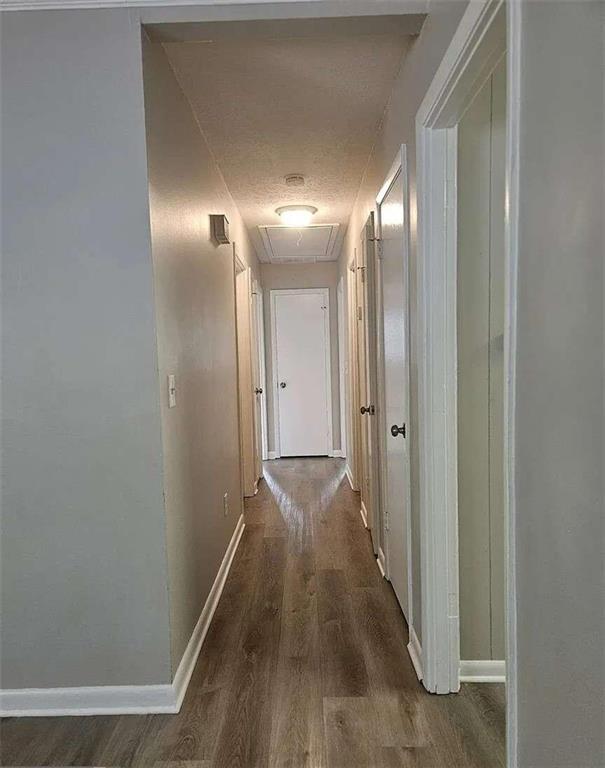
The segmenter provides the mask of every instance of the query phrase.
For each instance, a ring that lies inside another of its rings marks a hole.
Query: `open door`
[[[356,272],[358,334],[358,367],[360,402],[359,412],[361,440],[361,475],[359,482],[361,496],[362,514],[371,533],[374,552],[379,557],[380,565],[384,568],[384,558],[381,545],[382,541],[379,500],[377,390],[376,321],[375,292],[375,236],[374,217],[373,212],[368,219],[362,232]]]
[[[251,310],[252,314],[251,322],[253,338],[252,349],[252,365],[254,392],[254,428],[256,453],[255,457],[256,465],[256,479],[263,477],[262,462],[268,458],[267,436],[265,361],[264,329],[263,314],[263,297],[261,287],[257,280],[252,280]]]
[[[410,450],[410,412],[409,373],[410,352],[409,329],[409,247],[408,188],[406,146],[402,146],[377,197],[379,251],[377,283],[379,299],[379,360],[381,417],[378,424],[380,430],[382,510],[385,522],[384,531],[387,574],[409,626],[413,626],[412,617]]]
[[[253,496],[257,489],[257,458],[255,430],[255,407],[253,361],[255,356],[252,352],[255,334],[252,325],[252,285],[251,270],[239,258],[234,248],[235,291],[239,404],[241,470],[243,493],[245,497]]]

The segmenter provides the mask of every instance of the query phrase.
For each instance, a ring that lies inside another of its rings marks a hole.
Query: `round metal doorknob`
[[[263,389],[261,388],[255,388],[255,394],[261,394],[263,393]]]
[[[370,415],[374,413],[374,407],[370,405],[370,406],[365,407],[365,406],[360,407],[360,412],[362,415],[366,414],[370,414]]]
[[[286,388],[286,382],[283,381],[279,383],[280,388]]]
[[[390,430],[393,437],[396,437],[400,435],[404,437],[405,439],[406,435],[406,427],[405,423],[400,427],[397,425],[392,425]]]

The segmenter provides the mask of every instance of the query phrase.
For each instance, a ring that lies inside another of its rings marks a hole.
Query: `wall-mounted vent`
[[[229,233],[229,222],[226,216],[221,214],[210,214],[211,230],[211,235],[217,244],[230,244]]]

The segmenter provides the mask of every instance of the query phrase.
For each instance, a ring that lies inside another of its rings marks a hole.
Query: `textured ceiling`
[[[179,81],[194,110],[262,260],[268,260],[257,226],[281,223],[274,209],[283,204],[302,203],[318,207],[313,223],[340,223],[340,239],[346,226],[380,121],[410,38],[395,28],[392,33],[350,36],[256,39],[230,41],[165,43],[166,50]],[[305,187],[286,188],[284,175],[301,172],[306,178]],[[338,257],[339,242],[331,257]]]

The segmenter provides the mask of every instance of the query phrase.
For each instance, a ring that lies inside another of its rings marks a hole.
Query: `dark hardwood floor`
[[[502,685],[464,685],[459,695],[431,696],[417,682],[406,648],[408,631],[390,585],[380,577],[359,513],[359,497],[347,486],[342,459],[300,459],[269,462],[258,495],[246,502],[246,527],[227,582],[179,715],[6,719],[0,724],[2,765],[57,766],[149,766],[153,768],[393,768],[494,768],[504,765],[504,690]]]

